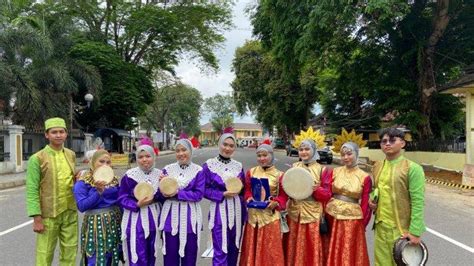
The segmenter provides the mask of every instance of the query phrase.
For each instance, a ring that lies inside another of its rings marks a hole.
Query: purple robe
[[[164,174],[178,179],[179,189],[177,195],[171,198],[165,198],[158,190],[158,198],[165,200],[160,218],[160,225],[159,229],[163,231],[163,244],[164,265],[196,265],[198,245],[202,228],[202,215],[199,203],[203,199],[205,184],[205,179],[200,166],[192,164],[187,167],[192,171],[182,170],[177,163],[166,166],[163,170]],[[181,217],[181,213],[185,213],[186,217]],[[176,220],[173,227],[173,220]]]
[[[140,208],[137,205],[137,201],[133,193],[135,187],[138,183],[136,180],[129,176],[131,171],[141,171],[136,168],[128,170],[121,181],[119,195],[119,200],[120,204],[124,209],[124,215],[122,223],[122,228],[126,229],[122,231],[123,238],[126,238],[123,244],[127,246],[127,250],[129,265],[154,265],[157,254],[157,248],[154,246],[158,235],[158,218],[161,204],[157,202],[154,202],[147,206]],[[132,242],[134,237],[132,233],[132,227],[135,228],[136,236],[135,245],[136,251],[136,255],[134,255]],[[154,168],[154,172],[150,173],[152,179],[159,179],[160,171]],[[136,225],[134,226],[133,215],[137,215]],[[143,217],[147,218],[144,222]],[[147,216],[142,216],[147,213]],[[148,228],[146,225],[148,222]]]
[[[233,198],[225,198],[223,194],[226,190],[225,184],[223,180],[225,174],[228,177],[239,177],[243,183],[245,179],[244,171],[241,164],[233,160],[228,164],[221,163],[215,158],[210,158],[203,166],[203,173],[205,177],[206,190],[203,196],[211,201],[209,220],[209,230],[211,228],[214,252],[213,257],[213,265],[227,265],[232,266],[237,264],[238,257],[243,225],[245,220],[246,212],[243,197],[243,189],[240,195]],[[222,214],[224,214],[226,219],[222,219]],[[238,201],[241,206],[236,206]],[[223,240],[226,236],[226,241]]]

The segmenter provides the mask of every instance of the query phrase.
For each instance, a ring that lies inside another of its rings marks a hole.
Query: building
[[[234,129],[234,134],[237,139],[238,144],[245,142],[246,146],[256,141],[260,141],[263,137],[263,129],[260,124],[252,123],[233,123],[232,126]],[[201,133],[199,137],[200,143],[204,145],[216,145],[220,133],[214,130],[211,123],[207,123],[201,126]]]

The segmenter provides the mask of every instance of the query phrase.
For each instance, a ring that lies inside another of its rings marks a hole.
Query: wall
[[[409,159],[420,164],[426,164],[435,166],[444,169],[459,171],[463,171],[464,167],[466,154],[462,153],[453,153],[431,152],[411,151],[409,152],[404,152],[404,156]],[[380,149],[374,150],[376,149],[361,148],[359,153],[359,157],[368,157],[372,161],[381,160],[386,157]]]

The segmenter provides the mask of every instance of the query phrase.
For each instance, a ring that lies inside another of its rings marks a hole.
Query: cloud
[[[188,84],[197,89],[201,92],[204,98],[210,97],[219,94],[226,94],[232,92],[230,84],[236,75],[231,70],[231,66],[234,53],[236,48],[243,45],[245,41],[251,39],[252,27],[249,18],[244,10],[250,4],[254,4],[255,0],[237,1],[233,7],[233,21],[234,27],[224,33],[226,40],[221,49],[216,50],[215,52],[219,60],[219,72],[215,74],[202,73],[198,67],[191,61],[182,60],[176,68],[177,75],[181,78],[184,83]]]

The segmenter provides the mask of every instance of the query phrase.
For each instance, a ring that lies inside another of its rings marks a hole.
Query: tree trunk
[[[423,117],[423,121],[418,126],[419,136],[424,139],[431,138],[433,135],[430,120],[432,113],[433,96],[437,93],[437,89],[434,70],[434,57],[435,49],[442,37],[449,23],[450,17],[448,13],[449,5],[450,0],[438,0],[432,23],[432,28],[433,30],[429,38],[425,47],[423,48],[419,57],[418,66],[419,67],[418,86],[420,97],[420,111]]]

